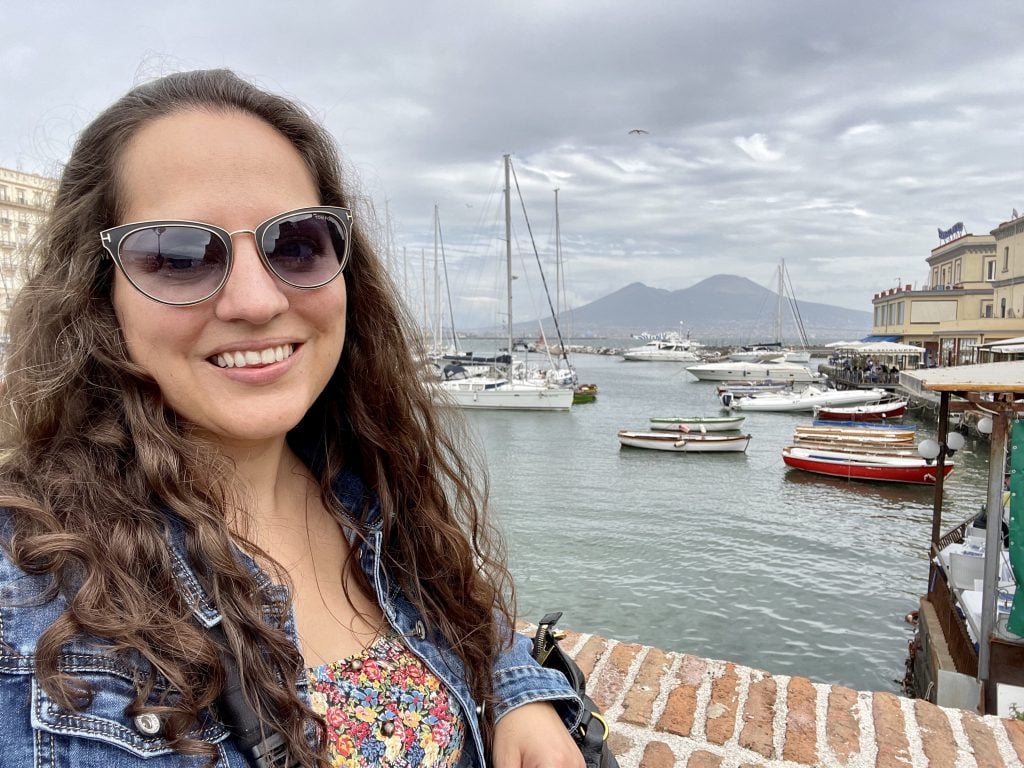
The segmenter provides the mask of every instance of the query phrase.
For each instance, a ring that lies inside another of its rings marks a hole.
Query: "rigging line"
[[[799,307],[798,303],[795,299],[795,292],[793,288],[791,277],[788,272],[788,270],[784,270],[784,275],[788,285],[790,307],[794,317],[801,342],[805,348],[809,346],[806,330]]]
[[[442,265],[442,270],[444,275],[450,319],[452,330],[453,344],[456,352],[460,352],[458,336],[456,332],[454,317],[453,305],[449,280],[444,244],[442,228],[438,217],[437,225]]]
[[[561,356],[569,367],[570,364],[558,321],[551,298],[546,279],[534,239],[529,219],[526,211],[525,204],[518,181],[518,178],[514,168],[510,163],[517,193],[519,197],[534,254],[538,265],[547,301],[552,318],[559,344]]]

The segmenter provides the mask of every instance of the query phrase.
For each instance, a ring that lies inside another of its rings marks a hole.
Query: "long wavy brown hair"
[[[98,232],[121,221],[123,206],[118,183],[119,154],[142,125],[184,110],[235,110],[258,117],[286,136],[306,161],[325,205],[350,206],[334,141],[301,106],[251,85],[228,70],[180,72],[137,87],[98,116],[81,134],[60,179],[51,214],[34,249],[28,279],[13,306],[9,326],[11,340],[2,395],[0,497],[12,535],[0,544],[22,571],[52,576],[52,597],[64,599],[67,608],[39,637],[35,669],[46,692],[65,708],[82,707],[89,697],[89,687],[61,668],[62,648],[75,637],[89,636],[140,667],[138,692],[129,714],[155,711],[172,746],[181,753],[216,756],[216,749],[193,735],[202,712],[216,702],[225,678],[216,640],[197,621],[175,578],[167,541],[172,528],[183,535],[191,566],[223,616],[224,634],[244,676],[246,694],[266,727],[282,734],[294,759],[305,765],[324,764],[322,744],[309,745],[305,733],[318,719],[296,694],[294,683],[302,673],[302,658],[282,627],[287,615],[237,556],[238,537],[229,529],[228,511],[232,497],[231,466],[167,407],[155,382],[130,361],[111,303],[112,263],[101,255]],[[346,269],[347,333],[341,360],[327,387],[288,439],[301,453],[316,454],[323,502],[356,537],[366,535],[365,509],[343,509],[330,486],[340,468],[352,468],[380,498],[385,561],[410,600],[465,664],[469,687],[479,703],[493,700],[490,670],[513,618],[511,586],[499,539],[486,518],[486,486],[459,421],[449,411],[435,407],[421,382],[412,325],[376,255],[368,229],[357,213],[351,259]],[[337,565],[372,595],[352,557]]]

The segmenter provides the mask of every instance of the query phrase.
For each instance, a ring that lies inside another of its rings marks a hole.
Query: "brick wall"
[[[576,660],[588,677],[588,691],[605,712],[611,727],[610,743],[623,768],[733,768],[819,766],[823,768],[910,768],[1007,768],[1024,765],[1024,722],[981,716],[883,692],[861,692],[812,682],[804,678],[775,675],[733,664],[568,631],[562,645]]]

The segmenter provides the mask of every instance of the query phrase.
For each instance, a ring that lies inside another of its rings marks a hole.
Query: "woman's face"
[[[201,304],[183,307],[162,305],[141,294],[116,269],[112,300],[132,360],[154,377],[169,407],[224,447],[281,439],[302,418],[328,382],[339,361],[345,337],[346,291],[344,275],[319,289],[290,288],[264,269],[251,234],[242,233],[232,236],[233,264],[228,280],[219,293]],[[251,229],[281,212],[322,204],[314,180],[298,152],[283,135],[256,117],[235,112],[186,111],[158,119],[142,128],[123,151],[119,164],[119,190],[124,212],[122,223],[156,220],[192,220],[216,225],[228,231]],[[235,359],[261,360],[244,366],[223,367],[228,353]]]

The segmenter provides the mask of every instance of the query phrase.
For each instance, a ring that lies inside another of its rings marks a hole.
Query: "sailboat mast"
[[[504,154],[505,198],[506,257],[507,287],[507,311],[508,333],[508,353],[511,357],[513,349],[513,329],[512,324],[513,320],[512,309],[512,283],[513,279],[512,270],[511,212],[510,179],[510,154]]]
[[[436,321],[435,328],[435,347],[439,355],[443,352],[443,334],[440,283],[440,275],[438,259],[439,219],[438,205],[435,203],[434,211],[434,289]]]
[[[560,225],[558,199],[559,189],[555,187],[554,191],[555,201],[555,248],[556,270],[556,285],[555,308],[556,319],[560,312],[560,301],[562,294],[562,264],[560,234]]]
[[[781,259],[779,267],[778,277],[777,312],[775,326],[775,341],[781,345],[782,339],[782,323],[783,303],[784,285],[783,281],[784,269],[784,259]]]

